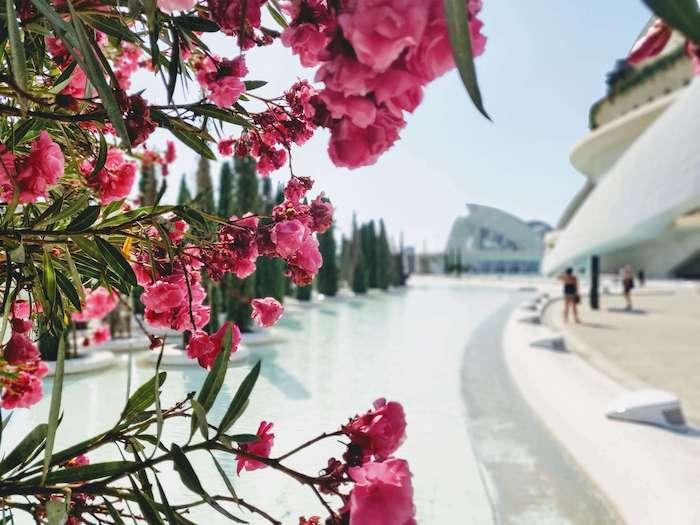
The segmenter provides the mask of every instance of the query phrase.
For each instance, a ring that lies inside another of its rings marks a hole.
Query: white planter
[[[78,357],[64,360],[64,375],[77,374],[100,370],[110,367],[116,362],[116,356],[111,352],[103,350],[89,350]],[[46,364],[48,368],[47,376],[54,376],[56,363],[52,361],[47,361]]]
[[[187,356],[186,352],[174,345],[166,345],[161,362],[162,366],[200,366],[196,359],[192,359]],[[248,362],[250,351],[243,345],[239,345],[238,350],[231,355],[230,366],[241,366]],[[160,352],[157,350],[152,350],[144,358],[145,362],[152,365],[156,365]]]
[[[115,338],[95,346],[96,349],[119,353],[123,352],[142,351],[149,349],[150,343],[149,338],[144,335],[136,335],[126,338]]]
[[[266,328],[264,329],[258,329],[251,332],[241,334],[241,339],[244,344],[253,346],[256,345],[267,345],[283,341],[284,339],[277,331],[271,328]]]

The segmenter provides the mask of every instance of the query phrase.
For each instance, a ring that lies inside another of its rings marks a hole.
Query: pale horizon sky
[[[455,71],[433,82],[426,90],[423,102],[413,115],[409,115],[400,141],[373,166],[356,170],[335,169],[326,154],[327,133],[320,129],[307,145],[293,150],[294,173],[316,179],[313,195],[324,190],[336,207],[336,221],[340,231],[348,232],[353,210],[361,221],[383,218],[394,240],[403,231],[406,244],[435,251],[443,249],[453,219],[466,213],[465,203],[470,202],[498,207],[526,220],[543,220],[553,225],[585,179],[571,167],[568,158],[572,146],[587,133],[588,109],[605,91],[605,76],[618,58],[624,57],[651,14],[639,0],[595,0],[589,2],[485,0],[482,15],[488,40],[486,52],[476,63],[485,104],[494,122],[485,121],[473,108]],[[313,71],[301,68],[287,50],[277,43],[272,47],[252,50],[246,55],[250,72],[247,78],[270,81],[259,93],[273,96],[287,89],[297,78],[313,79]],[[197,156],[183,145],[178,143],[178,159],[172,167],[166,199],[174,200],[182,173],[186,173],[193,190]],[[210,45],[223,56],[233,57],[238,52],[232,39],[220,39]],[[165,134],[159,131],[148,143],[153,147],[163,147]],[[283,168],[272,175],[274,182],[287,180],[289,173]],[[212,162],[212,174],[216,183],[219,167]],[[149,92],[156,92],[151,78]],[[148,93],[151,100],[159,96]]]

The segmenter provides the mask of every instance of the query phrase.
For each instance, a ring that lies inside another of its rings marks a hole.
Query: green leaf
[[[207,19],[199,17],[182,15],[174,17],[173,21],[179,26],[190,31],[199,32],[218,32],[220,29],[217,23]]]
[[[68,299],[72,305],[77,311],[81,311],[82,308],[79,295],[71,280],[58,270],[56,273],[56,280],[60,289],[63,293]]]
[[[209,439],[209,430],[205,411],[201,404],[195,399],[190,399],[193,410],[194,421],[195,421],[199,428],[200,432],[205,439]]]
[[[175,89],[180,69],[180,36],[178,32],[175,28],[171,28],[171,33],[172,47],[171,58],[169,62],[168,69],[167,98],[168,102],[172,102]]]
[[[81,211],[69,224],[66,228],[66,231],[75,232],[79,232],[90,228],[95,222],[99,216],[101,208],[97,205],[90,205]]]
[[[133,286],[137,285],[136,276],[131,266],[120,251],[107,241],[96,235],[94,238],[100,252],[111,269],[124,281]]]
[[[12,128],[5,144],[8,150],[13,150],[15,146],[21,143],[23,139],[36,123],[36,120],[32,118],[28,118],[18,121]]]
[[[201,404],[206,414],[211,409],[224,381],[230,358],[231,351],[232,329],[228,324],[221,348],[214,363],[207,376],[196,400]]]
[[[203,139],[193,132],[185,131],[178,128],[174,127],[170,129],[171,133],[187,146],[201,156],[211,160],[216,160],[215,155]]]
[[[104,504],[105,504],[112,519],[115,525],[125,525],[124,522],[119,514],[110,501],[103,497]]]
[[[112,201],[106,206],[102,212],[102,218],[105,219],[117,211],[121,209],[125,201],[125,198],[120,200]]]
[[[44,246],[42,266],[43,285],[46,301],[53,306],[56,298],[56,280],[55,271],[51,257],[47,248]]]
[[[156,392],[155,387],[156,381],[162,386],[167,377],[167,372],[163,371],[158,374],[142,385],[133,393],[126,405],[121,416],[121,421],[128,421],[133,417],[145,410],[155,403]]]
[[[234,396],[226,412],[223,417],[219,426],[219,431],[224,434],[235,422],[242,414],[246,408],[247,402],[258,378],[262,363],[258,361],[245,377]]]
[[[243,444],[244,443],[251,443],[259,441],[259,436],[255,434],[233,434],[235,435],[228,436],[231,440],[237,443]]]
[[[56,432],[59,422],[63,384],[65,353],[65,339],[62,334],[58,334],[58,348],[54,374],[52,394],[49,412],[49,416],[46,440],[42,477],[42,483],[43,485],[47,477],[51,461]]]
[[[177,206],[172,210],[175,215],[184,220],[187,224],[196,229],[199,229],[204,231],[208,231],[209,225],[200,212],[190,207],[184,206]]]
[[[473,54],[465,0],[443,0],[451,45],[455,61],[465,87],[473,103],[482,115],[490,120],[489,116],[484,108],[482,98],[478,84]]]
[[[32,224],[32,228],[37,228],[46,222],[53,219],[53,217],[59,213],[64,202],[63,195],[52,202],[51,205],[47,206],[43,211],[36,219]]]
[[[654,14],[663,20],[668,24],[682,33],[693,42],[700,43],[700,12],[696,0],[642,0]]]
[[[162,205],[158,206],[150,206],[139,208],[122,213],[103,221],[100,225],[101,227],[116,226],[137,220],[148,215],[161,215],[171,211],[174,207],[171,205]]]
[[[270,14],[275,21],[280,27],[284,28],[288,27],[287,21],[277,8],[272,5],[271,3],[267,3],[267,8]]]
[[[244,86],[245,84],[246,91],[249,91],[257,89],[266,85],[267,85],[267,81],[257,80],[246,80],[248,81],[244,81]]]
[[[22,440],[0,463],[0,476],[10,471],[20,465],[42,447],[46,439],[48,424],[39,424],[30,433],[25,436]]]
[[[102,103],[112,124],[118,133],[125,147],[130,148],[130,141],[121,110],[118,104],[113,91],[105,80],[102,66],[96,57],[89,38],[81,21],[73,8],[72,3],[68,0],[68,6],[71,13],[71,18],[77,42],[77,46],[80,52],[81,60],[78,61],[83,68],[89,81],[94,86],[98,93]],[[73,55],[74,59],[78,53]]]
[[[198,115],[212,118],[218,120],[238,125],[247,129],[252,128],[252,124],[233,111],[220,108],[211,104],[201,104],[191,108],[192,112]]]
[[[73,241],[80,249],[85,254],[89,256],[93,259],[97,261],[104,261],[104,260],[96,244],[92,242],[84,237],[78,235],[70,237]]]
[[[107,462],[95,463],[83,466],[63,468],[50,472],[45,481],[50,484],[61,483],[68,483],[80,481],[88,481],[121,475],[133,469],[137,463],[129,461],[111,461]]]
[[[171,446],[171,452],[175,469],[178,473],[184,485],[194,492],[201,495],[206,494],[191,464],[182,450],[177,444],[173,443]]]
[[[229,492],[234,499],[239,499],[232,484],[229,476],[224,470],[216,458],[213,453],[210,452],[211,457],[216,467],[216,468],[225,484]]]
[[[10,45],[10,54],[12,61],[12,70],[15,81],[22,90],[26,90],[27,86],[26,80],[27,76],[26,66],[27,62],[21,37],[14,1],[7,0],[5,3],[6,7],[5,14],[7,25],[8,38]]]
[[[92,172],[93,177],[97,176],[104,167],[106,161],[108,149],[106,141],[104,135],[100,132],[100,137],[98,154]]]
[[[61,212],[54,216],[49,218],[52,220],[50,221],[52,225],[62,220],[72,216],[85,208],[88,204],[90,197],[87,193],[81,195],[77,198],[69,203],[63,208]]]
[[[161,501],[163,511],[169,524],[170,525],[178,525],[177,517],[170,504],[168,500],[161,484],[157,476],[155,476],[156,483],[159,493]]]
[[[162,521],[154,501],[144,494],[143,490],[139,490],[132,478],[130,478],[136,500],[142,513],[144,520],[150,525],[163,525]]]
[[[81,14],[83,20],[90,26],[120,40],[125,40],[134,43],[140,43],[138,36],[125,25],[121,21],[119,18],[110,18],[89,14]]]

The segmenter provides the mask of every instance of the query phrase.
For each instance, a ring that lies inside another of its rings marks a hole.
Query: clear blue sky
[[[494,121],[490,124],[473,109],[455,72],[430,84],[421,107],[409,117],[401,139],[375,166],[351,171],[332,167],[325,151],[327,136],[323,130],[307,145],[294,151],[295,173],[316,179],[316,190],[324,190],[337,207],[337,221],[341,230],[348,231],[353,209],[361,220],[384,218],[393,237],[403,230],[407,244],[441,250],[454,217],[464,213],[466,201],[499,207],[525,219],[539,219],[555,224],[563,209],[585,180],[569,164],[568,157],[571,146],[587,132],[588,107],[605,93],[604,78],[616,59],[625,55],[650,15],[640,0],[591,0],[584,2],[565,0],[485,0],[482,15],[488,40],[486,53],[477,61],[478,72],[487,108]],[[290,59],[286,48],[252,50],[248,56],[250,78],[271,81],[260,93],[275,95],[287,88],[298,77],[312,78],[313,73],[298,67],[296,59]],[[170,176],[168,197],[174,198],[181,173],[187,173],[193,182],[196,159],[184,146],[178,146],[179,158]],[[222,55],[233,56],[237,53],[230,39],[213,44]],[[272,178],[283,181],[289,175],[282,169]]]

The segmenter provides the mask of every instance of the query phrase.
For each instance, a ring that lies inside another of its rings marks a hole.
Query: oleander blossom
[[[405,113],[412,113],[421,102],[425,85],[454,67],[453,59],[442,0],[351,0],[336,7],[326,0],[292,0],[285,8],[293,20],[282,34],[282,42],[299,56],[303,66],[319,65],[315,79],[324,83],[325,88],[319,92],[321,104],[316,101],[312,125],[329,128],[331,137],[328,148],[329,155],[335,166],[353,168],[371,165],[398,140],[400,131],[405,125]],[[483,3],[479,0],[465,0],[473,54],[477,57],[484,52],[486,39],[481,32],[483,25],[478,16]]]
[[[207,0],[211,16],[225,34],[237,36],[238,46],[245,51],[256,45],[260,46],[272,43],[272,37],[260,30],[261,20],[261,7],[265,0]]]
[[[372,455],[379,460],[387,459],[396,451],[406,438],[406,422],[403,408],[400,403],[393,401],[387,402],[383,397],[375,401],[372,409],[365,414],[354,418],[348,424],[343,426],[343,432],[350,438],[351,442],[359,446],[365,454]]]
[[[157,4],[158,8],[165,12],[170,13],[177,11],[189,11],[197,4],[197,0],[157,0]]]
[[[133,185],[137,169],[136,163],[125,159],[124,155],[120,149],[111,146],[108,150],[104,167],[97,173],[93,173],[94,169],[94,161],[84,160],[80,166],[81,171],[85,177],[89,187],[97,194],[101,203],[106,204],[127,197],[130,192]]]
[[[240,330],[235,324],[229,321],[223,324],[215,333],[210,335],[203,331],[199,330],[192,333],[188,342],[186,349],[187,356],[192,359],[196,359],[201,367],[210,369],[222,349],[223,343],[227,330],[230,328],[232,334],[231,341],[231,354],[235,353],[238,349],[241,338]]]
[[[24,408],[28,408],[34,405],[42,399],[43,393],[42,379],[48,372],[48,367],[42,360],[34,360],[18,365],[12,370],[5,370],[5,374],[0,381],[2,387],[2,394],[0,397],[0,406],[5,409]]]
[[[158,327],[169,328],[181,332],[185,330],[200,330],[209,321],[210,307],[203,304],[206,294],[201,282],[201,277],[197,271],[188,272],[187,278],[184,274],[178,273],[165,276],[149,284],[144,283],[144,290],[140,298],[145,309],[144,318],[149,325]]]
[[[97,320],[105,318],[118,304],[119,298],[116,292],[110,291],[103,287],[99,287],[90,291],[86,295],[85,300],[81,311],[72,313],[71,317],[73,321],[80,322],[86,322],[90,320]]]
[[[0,159],[3,165],[0,169],[0,200],[10,203],[17,189],[19,193],[17,197],[19,203],[25,204],[35,202],[41,197],[47,197],[49,187],[57,183],[64,173],[65,160],[60,147],[54,142],[46,131],[42,130],[37,138],[32,142],[29,154],[25,157],[18,157],[7,150],[4,146],[0,146]]]
[[[267,297],[265,298],[256,298],[251,301],[252,313],[252,319],[261,327],[269,327],[277,323],[284,313],[284,307],[274,297]]]
[[[413,490],[408,463],[400,459],[389,459],[383,462],[369,462],[361,466],[348,468],[348,474],[355,484],[350,494],[350,499],[344,510],[349,511],[349,525],[415,525],[415,507],[413,503]]]
[[[196,79],[207,94],[207,98],[219,107],[228,108],[234,104],[245,90],[245,86],[241,78],[247,74],[248,70],[243,56],[232,59],[221,59],[215,56],[204,56],[195,64]]]
[[[274,424],[262,420],[256,434],[259,441],[239,445],[240,449],[245,452],[262,457],[269,457],[274,443],[274,434],[270,432]],[[242,455],[236,455],[237,473],[239,476],[242,470],[250,471],[267,467],[264,463],[254,459],[245,457]]]
[[[97,327],[93,330],[92,337],[92,342],[97,345],[104,343],[111,340],[111,333],[109,325],[102,325]]]

